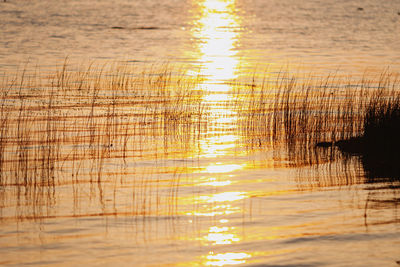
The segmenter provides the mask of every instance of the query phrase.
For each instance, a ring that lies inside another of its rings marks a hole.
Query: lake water
[[[400,1],[360,1],[228,0],[84,1],[48,1],[8,0],[0,3],[0,79],[6,79],[19,69],[38,70],[46,77],[61,68],[67,56],[72,75],[81,63],[87,67],[92,61],[96,67],[117,63],[127,68],[135,68],[135,83],[123,91],[123,80],[99,84],[109,90],[94,97],[91,90],[70,91],[66,81],[54,95],[33,86],[21,86],[27,93],[10,92],[10,98],[3,96],[3,106],[10,107],[6,145],[2,152],[6,159],[0,181],[0,265],[9,266],[33,265],[148,266],[400,266],[400,237],[399,180],[378,169],[373,172],[357,157],[347,157],[329,161],[321,155],[320,164],[302,164],[281,145],[269,144],[259,136],[241,127],[242,116],[236,107],[236,89],[262,77],[274,77],[286,72],[323,77],[333,73],[339,77],[376,77],[387,68],[395,73],[400,72]],[[198,92],[199,109],[191,113],[158,91],[158,86],[170,89],[176,87]],[[57,151],[51,149],[49,131],[60,145]],[[165,69],[172,69],[171,80],[164,81]],[[177,83],[180,67],[188,74]],[[104,71],[106,80],[119,75]],[[202,78],[192,82],[184,79],[196,75]],[[170,123],[177,117],[185,122]],[[76,86],[75,78],[65,79]],[[164,116],[160,121],[153,113]],[[190,119],[180,117],[188,112]],[[143,73],[147,86],[138,73]]]
[[[6,1],[0,7],[0,20],[1,30],[0,51],[1,69],[16,67],[28,60],[42,66],[60,64],[67,56],[72,60],[84,61],[97,60],[122,60],[146,62],[206,62],[202,55],[223,57],[215,46],[228,50],[245,66],[260,64],[272,65],[293,64],[313,64],[312,69],[326,69],[333,71],[340,69],[355,69],[362,72],[367,68],[378,68],[391,67],[398,69],[400,44],[399,36],[400,32],[399,20],[400,4],[396,1],[292,1],[288,0],[282,1],[180,1],[176,0],[160,1],[56,1],[28,1]],[[206,42],[218,42],[208,44],[213,47],[213,51],[204,51]]]

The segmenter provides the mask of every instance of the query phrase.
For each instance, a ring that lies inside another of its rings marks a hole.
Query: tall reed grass
[[[201,80],[200,76],[186,75],[184,69],[174,68],[168,65],[154,66],[147,70],[137,70],[133,67],[121,64],[108,64],[100,67],[93,64],[78,69],[71,69],[66,62],[54,73],[44,74],[37,69],[31,71],[27,69],[13,75],[5,75],[0,85],[1,91],[0,124],[0,194],[4,193],[4,189],[15,190],[16,200],[23,196],[34,206],[39,200],[51,203],[56,188],[68,184],[77,185],[81,183],[97,184],[100,192],[102,182],[109,182],[106,176],[111,174],[106,165],[131,164],[139,157],[157,157],[156,153],[168,153],[168,148],[159,148],[169,143],[171,136],[182,141],[177,143],[188,149],[186,143],[195,142],[194,127],[199,127],[202,122],[203,110],[200,91],[194,89]],[[119,170],[112,170],[113,174]]]
[[[297,165],[318,163],[330,161],[342,155],[339,151],[362,155],[364,160],[376,154],[383,160],[398,159],[400,124],[400,91],[399,76],[385,71],[378,77],[369,79],[365,76],[359,80],[333,75],[321,78],[310,75],[303,77],[295,77],[282,72],[273,79],[265,77],[263,82],[253,82],[238,90],[239,101],[236,107],[241,117],[241,129],[243,134],[253,145],[264,146],[269,144],[273,146],[284,145],[287,149],[287,154],[289,161]]]
[[[38,209],[55,204],[59,189],[67,185],[77,197],[86,193],[83,185],[89,185],[89,196],[97,195],[102,207],[107,206],[106,198],[116,198],[117,191],[126,185],[132,189],[130,197],[133,203],[127,206],[134,207],[129,214],[144,215],[158,210],[163,201],[160,196],[161,184],[167,183],[167,211],[173,213],[177,205],[180,174],[171,172],[167,178],[152,178],[136,172],[135,163],[147,159],[154,162],[160,157],[176,157],[175,153],[182,153],[182,157],[187,158],[208,123],[202,92],[198,89],[203,77],[199,75],[186,75],[184,70],[166,65],[137,69],[127,65],[111,64],[98,67],[93,64],[73,70],[65,62],[56,72],[44,75],[37,69],[30,71],[24,70],[13,76],[5,74],[1,83],[0,132],[0,199],[7,201],[3,194],[12,194],[18,205],[30,207],[19,217],[30,218],[46,211]],[[372,162],[379,162],[371,154],[386,154],[381,165],[387,170],[388,157],[398,159],[396,152],[400,147],[400,142],[397,137],[400,127],[400,98],[398,77],[387,72],[375,79],[365,77],[360,80],[332,75],[327,77],[307,76],[298,78],[282,72],[272,78],[267,75],[259,81],[255,79],[245,84],[237,83],[233,94],[238,97],[225,104],[239,116],[239,131],[252,148],[268,148],[278,152],[286,148],[288,162],[297,166],[328,162],[345,155],[339,151],[363,154],[362,160],[367,171]],[[100,214],[115,214],[119,211],[108,211],[104,208]],[[118,179],[121,186],[116,185]]]

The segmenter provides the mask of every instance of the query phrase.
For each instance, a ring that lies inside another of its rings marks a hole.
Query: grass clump
[[[242,94],[242,99],[237,103],[245,103],[236,106],[239,114],[242,114],[241,127],[243,134],[254,144],[261,146],[271,143],[276,146],[285,146],[290,161],[296,164],[315,164],[324,161],[329,161],[342,155],[338,151],[359,155],[370,162],[378,161],[393,162],[399,159],[400,141],[400,84],[396,75],[385,72],[375,79],[367,79],[366,76],[358,80],[350,77],[329,76],[320,78],[311,75],[306,77],[296,77],[283,73],[278,74],[274,79],[266,77],[263,82],[258,84],[254,82],[248,86],[248,91]]]
[[[366,113],[364,118],[363,133],[361,137],[365,145],[365,149],[372,149],[378,152],[384,153],[385,151],[390,152],[396,151],[395,155],[397,155],[400,148],[400,92],[393,92],[393,94],[388,97],[380,94],[372,98],[366,110]]]
[[[201,92],[195,89],[202,78],[195,75],[187,75],[184,69],[164,65],[138,70],[131,66],[122,64],[110,64],[98,67],[91,65],[74,69],[66,63],[57,70],[45,75],[37,69],[23,71],[16,74],[5,74],[0,82],[0,197],[5,194],[14,194],[9,200],[18,200],[16,206],[24,199],[27,206],[35,206],[26,210],[28,218],[35,211],[36,204],[45,202],[50,205],[58,189],[66,186],[77,190],[86,186],[99,188],[98,195],[103,195],[107,184],[113,184],[109,177],[122,175],[122,166],[132,166],[140,159],[153,159],[159,156],[178,151],[183,145],[186,150],[190,149],[187,143],[196,141],[196,137],[193,133],[202,122],[203,108],[201,101]],[[138,191],[142,189],[132,188]]]

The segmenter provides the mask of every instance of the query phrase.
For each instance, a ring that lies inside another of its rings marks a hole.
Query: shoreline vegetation
[[[170,211],[174,206],[162,208],[160,203],[168,204],[176,193],[176,187],[168,189],[166,185],[178,183],[180,174],[173,175],[160,181],[161,171],[142,175],[140,170],[135,170],[134,165],[137,160],[155,159],[177,150],[187,151],[189,145],[196,142],[197,136],[191,133],[201,131],[204,110],[201,100],[201,91],[192,89],[201,81],[201,77],[185,75],[185,70],[164,65],[154,66],[139,71],[129,66],[122,66],[114,64],[98,67],[90,65],[79,71],[71,71],[66,63],[51,75],[44,76],[36,70],[32,72],[25,70],[13,76],[5,75],[0,80],[1,91],[0,102],[0,202],[0,216],[9,207],[20,206],[19,219],[40,218],[51,216],[43,207],[54,205],[58,197],[66,191],[73,195],[70,200],[65,199],[65,203],[75,206],[79,199],[99,199],[102,209],[107,206],[105,200],[115,198],[118,190],[123,194],[131,195],[135,209],[125,211],[136,215]],[[164,190],[163,186],[167,188],[162,198],[161,193],[157,190]],[[125,183],[127,192],[121,190]],[[100,212],[96,208],[92,214]],[[104,215],[110,213],[103,210]]]
[[[54,183],[56,169],[61,170],[67,163],[72,164],[72,177],[79,172],[80,164],[74,167],[74,162],[92,160],[90,174],[96,173],[99,181],[104,158],[116,158],[125,159],[140,150],[140,146],[146,137],[168,136],[168,133],[173,132],[176,138],[193,138],[187,134],[201,124],[203,109],[200,90],[193,90],[201,79],[197,76],[187,76],[182,68],[175,70],[167,65],[155,67],[138,72],[125,66],[110,65],[97,68],[91,65],[82,71],[69,71],[66,63],[54,74],[44,78],[38,72],[28,73],[24,70],[11,79],[5,75],[1,84],[0,130],[0,185],[9,184],[32,184]]]
[[[206,128],[207,122],[202,90],[199,86],[204,79],[200,74],[190,75],[182,68],[173,68],[167,64],[137,70],[129,66],[112,64],[96,67],[92,64],[78,71],[70,71],[67,62],[53,74],[43,77],[37,70],[28,74],[25,70],[11,77],[4,75],[1,82],[0,135],[0,184],[7,183],[7,176],[11,175],[20,182],[25,183],[42,172],[39,176],[54,177],[55,162],[70,162],[85,158],[88,153],[92,160],[111,156],[111,150],[117,158],[126,158],[135,148],[129,147],[130,139],[139,136],[177,136],[192,139],[196,131]],[[290,160],[315,163],[317,152],[323,150],[329,151],[331,160],[338,150],[344,153],[372,158],[376,156],[385,161],[398,159],[400,123],[400,91],[399,76],[384,70],[377,78],[363,77],[359,80],[332,75],[316,78],[311,75],[299,78],[282,71],[273,77],[268,77],[268,71],[259,79],[254,78],[250,83],[236,83],[232,86],[234,98],[225,104],[238,112],[241,134],[256,146],[285,144]]]
[[[245,101],[240,100],[237,105],[238,113],[243,114],[242,127],[244,134],[254,139],[260,146],[268,142],[272,144],[285,144],[289,159],[294,165],[311,165],[333,160],[343,156],[359,156],[367,173],[378,177],[383,175],[396,179],[400,178],[400,169],[397,165],[400,159],[400,141],[399,137],[400,129],[400,92],[399,75],[384,71],[375,79],[366,76],[357,81],[350,77],[342,78],[333,75],[317,79],[311,76],[300,79],[283,74],[272,81],[264,82],[260,85],[252,84],[247,88],[247,93],[242,92]]]
[[[210,123],[207,105],[201,85],[206,78],[169,65],[150,66],[146,69],[137,70],[131,66],[112,64],[100,67],[90,65],[78,71],[72,70],[66,63],[53,73],[45,77],[38,71],[23,71],[14,76],[4,75],[0,81],[1,90],[0,123],[0,198],[4,201],[12,197],[21,205],[32,206],[21,219],[41,217],[44,211],[36,211],[40,206],[53,205],[55,190],[67,186],[72,187],[75,194],[80,186],[96,186],[101,204],[106,194],[115,196],[116,192],[105,192],[108,183],[117,191],[116,176],[123,183],[130,183],[132,201],[136,203],[133,214],[151,214],[163,210],[159,205],[173,203],[177,195],[181,173],[177,170],[167,173],[170,177],[161,179],[162,170],[151,179],[147,179],[146,174],[134,179],[136,162],[142,160],[161,160],[165,157],[186,158],[195,157],[199,139],[205,134]],[[334,76],[318,77],[297,77],[282,71],[269,76],[268,71],[261,77],[246,83],[239,81],[232,84],[232,98],[225,103],[227,108],[234,111],[238,119],[237,130],[243,141],[256,149],[271,148],[278,153],[285,151],[291,166],[317,165],[357,155],[369,180],[387,178],[398,181],[400,174],[398,165],[400,144],[400,95],[399,76],[385,71],[377,79],[365,77],[360,80]]]

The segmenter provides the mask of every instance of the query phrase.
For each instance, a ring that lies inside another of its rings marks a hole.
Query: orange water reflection
[[[211,244],[212,245],[223,245],[230,244],[241,241],[238,234],[234,232],[237,231],[235,227],[228,227],[224,226],[224,227],[213,226],[209,228],[208,232],[202,239],[203,242],[204,240],[205,245]]]
[[[208,266],[216,266],[233,265],[242,264],[246,262],[246,260],[250,258],[251,256],[250,254],[242,252],[236,253],[228,252],[230,253],[221,253],[217,254],[211,253],[210,254],[206,256],[207,261],[204,263]]]
[[[234,155],[239,137],[235,128],[237,124],[237,113],[224,103],[231,100],[231,81],[237,78],[237,72],[240,62],[236,49],[240,40],[240,17],[236,14],[236,0],[203,0],[196,3],[195,18],[192,31],[193,39],[198,40],[197,61],[201,64],[200,73],[204,78],[204,82],[198,86],[205,93],[203,99],[209,115],[207,134],[200,141],[200,153],[199,158],[203,160],[198,173],[202,175],[195,184],[206,188],[201,194],[186,200],[197,208],[185,214],[199,218],[220,216],[220,220],[211,222],[209,226],[203,225],[202,235],[198,239],[204,247],[211,246],[211,247],[228,245],[242,241],[241,232],[237,227],[229,225],[231,215],[244,212],[242,202],[250,196],[249,192],[234,189],[233,179],[241,170],[245,169],[247,164],[236,160],[227,160],[227,157]],[[251,257],[249,253],[232,251],[225,253],[215,253],[211,251],[200,258],[203,266],[221,266],[245,263]],[[208,187],[212,192],[207,193]]]
[[[246,197],[245,192],[225,192],[221,193],[215,194],[208,196],[200,196],[199,199],[202,202],[210,203],[219,202],[231,202],[243,199]]]
[[[236,70],[240,60],[236,57],[237,53],[236,47],[240,33],[236,29],[240,28],[240,18],[236,15],[235,8],[235,0],[204,0],[198,2],[198,9],[199,19],[194,22],[195,26],[192,30],[193,37],[199,40],[198,46],[199,52],[198,61],[203,63],[202,74],[211,80],[218,81],[232,79],[236,77]],[[213,87],[213,91],[226,91],[231,90],[229,86],[223,84]]]
[[[204,0],[196,2],[195,18],[193,22],[193,27],[191,31],[194,40],[198,40],[197,44],[198,49],[195,54],[197,61],[201,64],[200,73],[205,78],[203,83],[200,84],[201,90],[205,91],[203,101],[206,105],[210,115],[208,134],[200,140],[200,158],[216,158],[232,154],[239,137],[232,128],[237,122],[237,112],[222,104],[231,99],[230,93],[232,89],[229,82],[237,77],[237,71],[239,64],[239,59],[237,56],[237,47],[240,37],[240,18],[236,12],[235,0]],[[226,164],[223,160],[216,163],[210,163],[206,166],[202,167],[202,173],[209,174],[232,173],[245,167],[240,164],[232,163]],[[216,181],[214,177],[207,181],[208,185],[231,185],[230,181]]]
[[[219,181],[215,178],[214,177],[210,177],[208,180],[208,181],[198,184],[198,185],[203,186],[212,186],[214,187],[227,186],[232,184],[232,181],[229,180]]]
[[[243,165],[235,164],[230,164],[216,163],[218,164],[213,164],[206,167],[206,169],[202,172],[209,173],[226,173],[231,172],[242,169],[244,167]]]

